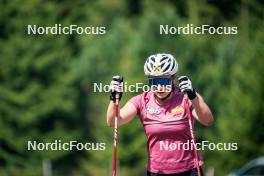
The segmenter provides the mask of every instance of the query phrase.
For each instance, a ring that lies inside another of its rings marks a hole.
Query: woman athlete
[[[190,79],[186,76],[182,76],[178,78],[180,83],[177,87],[174,82],[175,78],[177,78],[178,65],[176,60],[171,54],[157,54],[149,56],[144,66],[144,71],[149,80],[150,91],[138,95],[130,99],[120,110],[120,115],[118,121],[119,126],[127,123],[133,119],[138,114],[144,128],[147,139],[148,162],[147,167],[147,176],[164,176],[168,175],[173,176],[190,176],[199,175],[195,165],[201,166],[203,163],[201,159],[195,160],[195,155],[192,147],[183,147],[187,143],[191,144],[192,139],[188,122],[188,111],[191,112],[192,117],[203,125],[208,126],[212,125],[214,121],[212,113],[200,94],[198,94],[192,86]],[[114,76],[110,84],[111,95],[110,96],[110,101],[107,112],[107,122],[108,126],[113,127],[114,123],[115,110],[114,105],[116,92],[119,92],[120,99],[123,91],[123,80],[118,78],[120,76]],[[184,96],[185,92],[188,95],[189,107],[185,107],[184,100]],[[187,112],[186,108],[190,108]]]

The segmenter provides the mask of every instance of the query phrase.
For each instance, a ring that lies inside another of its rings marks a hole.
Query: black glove
[[[178,78],[179,84],[179,85],[181,92],[186,92],[188,96],[189,99],[192,100],[196,97],[196,92],[194,88],[193,89],[192,84],[190,80],[187,76],[182,76]]]
[[[113,76],[113,78],[110,84],[110,100],[114,101],[115,103],[116,97],[116,93],[119,93],[119,99],[120,101],[122,96],[123,90],[123,77],[118,75],[117,76]]]

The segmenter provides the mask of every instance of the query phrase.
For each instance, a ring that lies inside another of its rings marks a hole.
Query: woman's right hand
[[[110,84],[110,93],[111,91],[110,100],[111,100],[108,107],[107,112],[107,123],[109,127],[114,127],[115,106],[116,94],[117,93],[119,93],[119,99],[120,101],[123,91],[123,77],[121,76],[113,76],[113,79]],[[120,110],[120,115],[118,121],[118,125],[122,125],[127,123],[133,119],[137,114],[137,108],[131,102],[127,102]]]
[[[112,81],[110,83],[110,100],[114,101],[115,103],[116,98],[116,94],[119,93],[119,99],[120,101],[122,96],[123,90],[123,77],[118,75],[117,76],[113,76]]]

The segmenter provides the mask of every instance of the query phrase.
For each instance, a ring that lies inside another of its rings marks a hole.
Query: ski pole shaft
[[[196,143],[196,139],[194,133],[194,129],[193,120],[189,107],[189,102],[187,93],[185,93],[184,96],[184,100],[186,111],[187,111],[188,119],[190,130],[191,137],[193,141],[194,147],[195,162],[198,174],[198,176],[201,176],[201,172],[199,164],[198,151],[197,153]]]
[[[119,110],[119,97],[120,97],[119,93],[116,93],[115,104],[115,116],[114,131],[114,145],[113,158],[112,167],[113,165],[112,172],[113,170],[112,175],[112,176],[116,176],[116,172],[117,168],[116,170],[117,162],[117,151],[118,135],[118,126]]]

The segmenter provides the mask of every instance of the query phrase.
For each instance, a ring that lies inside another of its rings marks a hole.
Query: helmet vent
[[[173,63],[172,67],[173,69],[175,65],[175,61],[173,59]]]
[[[165,72],[169,69],[170,65],[168,63],[167,67],[162,71]]]
[[[162,62],[167,59],[169,58],[166,56],[164,57],[159,61]]]
[[[149,72],[151,72],[151,70],[148,66],[146,67]]]

